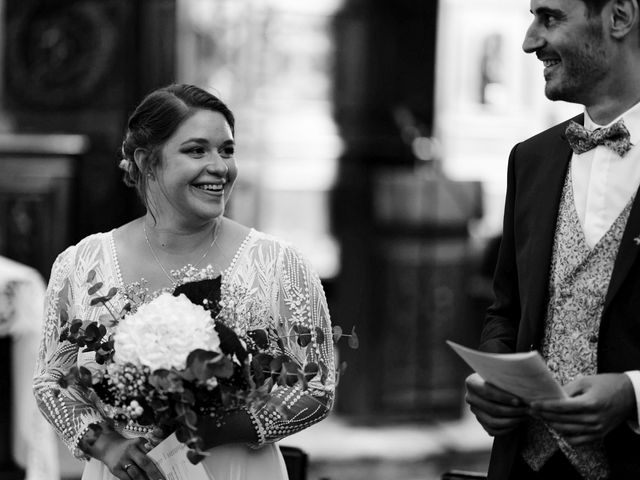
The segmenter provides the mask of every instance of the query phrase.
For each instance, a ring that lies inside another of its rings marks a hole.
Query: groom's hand
[[[514,430],[527,416],[527,407],[519,398],[484,381],[478,374],[474,373],[465,380],[467,393],[465,399],[479,422],[488,433],[493,436],[506,434]]]
[[[578,378],[563,387],[570,398],[557,400],[549,400],[532,402],[531,407],[532,414],[540,418],[559,433],[567,442],[574,446],[590,443],[601,439],[614,428],[624,421],[635,418],[636,406],[635,394],[630,380],[626,374],[600,374]]]

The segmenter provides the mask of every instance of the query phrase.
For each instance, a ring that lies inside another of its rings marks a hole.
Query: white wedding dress
[[[288,479],[283,459],[275,441],[323,420],[332,406],[335,385],[334,362],[331,326],[325,297],[319,278],[302,256],[288,244],[252,229],[238,249],[230,266],[222,272],[222,301],[228,291],[245,292],[241,301],[266,313],[233,328],[253,329],[269,326],[276,328],[284,343],[286,354],[302,367],[309,362],[323,362],[329,369],[325,379],[319,374],[309,382],[306,390],[299,384],[289,387],[278,387],[271,393],[271,399],[259,409],[248,409],[259,440],[256,445],[230,444],[211,449],[203,462],[215,480],[273,480]],[[111,480],[116,479],[101,462],[87,457],[77,445],[91,424],[103,421],[108,408],[98,397],[73,386],[62,388],[57,381],[74,366],[82,365],[93,371],[104,368],[94,361],[94,352],[84,353],[67,341],[61,342],[60,335],[65,319],[99,320],[107,312],[104,306],[91,306],[87,280],[90,271],[95,271],[96,278],[104,283],[105,292],[114,285],[119,292],[112,300],[116,309],[121,308],[128,300],[138,297],[145,303],[161,292],[147,292],[143,283],[123,285],[112,231],[89,236],[60,254],[54,263],[47,292],[44,332],[34,379],[34,390],[39,408],[77,458],[87,460],[82,480]],[[176,273],[183,283],[211,278],[215,274],[210,266],[199,270],[186,268]],[[298,346],[294,329],[296,325],[309,327],[314,333],[312,343],[305,347]],[[121,432],[129,437],[146,435],[149,429],[130,423]],[[317,341],[315,327],[322,329],[326,341]]]

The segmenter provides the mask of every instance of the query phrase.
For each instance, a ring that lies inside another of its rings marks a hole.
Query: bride
[[[246,301],[259,302],[267,313],[254,328],[275,328],[283,342],[279,347],[302,366],[307,362],[323,361],[330,374],[316,376],[304,387],[299,384],[277,387],[264,405],[235,410],[221,424],[209,419],[199,419],[199,432],[209,453],[202,462],[215,480],[287,479],[286,469],[276,441],[324,419],[331,407],[335,390],[332,342],[315,342],[303,350],[295,343],[294,326],[320,327],[326,339],[331,339],[330,319],[321,282],[306,260],[290,245],[223,216],[238,172],[234,154],[234,116],[221,100],[194,85],[171,85],[148,94],[129,119],[120,162],[126,184],[135,188],[146,208],[146,215],[109,232],[91,235],[62,252],[54,263],[47,292],[44,333],[33,386],[40,410],[76,457],[87,461],[82,480],[140,479],[159,480],[164,477],[147,455],[151,428],[131,422],[112,429],[106,421],[106,407],[101,399],[73,385],[61,389],[59,380],[75,366],[83,365],[93,371],[100,370],[93,352],[83,353],[77,346],[61,340],[60,333],[68,319],[101,320],[107,312],[101,307],[91,306],[86,284],[90,270],[106,285],[117,287],[118,292],[112,300],[119,307],[138,298],[145,302],[189,282],[222,275],[223,289],[238,286],[252,293]]]

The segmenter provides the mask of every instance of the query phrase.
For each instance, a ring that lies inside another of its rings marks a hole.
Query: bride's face
[[[234,157],[235,144],[231,130],[225,118],[221,113],[207,110],[198,110],[184,122],[166,142],[161,151],[161,159],[155,174],[155,179],[149,184],[154,203],[159,214],[179,223],[206,222],[223,214],[234,183],[237,176],[237,167]]]

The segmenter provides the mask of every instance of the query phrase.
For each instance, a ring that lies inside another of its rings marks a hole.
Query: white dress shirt
[[[584,117],[584,127],[589,130],[609,126],[622,118],[629,132],[633,146],[623,158],[607,147],[600,146],[581,154],[573,154],[571,161],[571,176],[576,211],[585,236],[587,245],[592,249],[606,233],[625,207],[640,185],[640,102],[605,126],[594,123],[585,110]],[[640,370],[625,372],[631,380],[635,394],[638,419],[640,419]],[[632,429],[640,435],[640,429],[637,423],[633,422]]]

